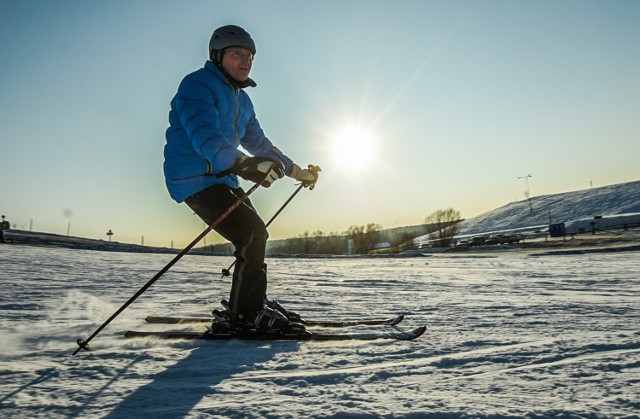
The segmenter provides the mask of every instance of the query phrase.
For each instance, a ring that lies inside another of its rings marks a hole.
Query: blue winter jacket
[[[186,76],[182,81],[175,96],[171,102],[171,109],[169,113],[169,127],[166,132],[166,143],[164,149],[164,173],[168,190],[172,198],[178,202],[182,202],[190,196],[214,184],[225,183],[233,188],[239,187],[238,177],[233,173],[217,177],[216,175],[232,167],[236,158],[244,154],[237,148],[241,146],[254,156],[269,157],[284,164],[287,175],[291,172],[293,162],[269,141],[261,128],[254,111],[253,105],[247,93],[242,89],[235,89],[213,62],[207,61],[204,67]]]

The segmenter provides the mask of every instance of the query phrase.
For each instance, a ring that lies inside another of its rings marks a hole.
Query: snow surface
[[[92,341],[93,351],[72,356],[77,338],[87,338],[95,329],[169,261],[172,255],[119,253],[0,244],[0,411],[3,418],[65,418],[69,417],[152,418],[455,417],[640,417],[640,259],[637,252],[540,255],[522,251],[455,254],[410,258],[269,259],[270,295],[310,318],[342,319],[372,313],[382,316],[404,313],[408,316],[399,328],[428,325],[428,332],[417,341],[329,342],[214,342],[127,340],[121,336],[126,329],[159,330],[177,326],[144,324],[145,315],[206,315],[228,292],[229,280],[214,275],[231,262],[228,258],[188,255]]]

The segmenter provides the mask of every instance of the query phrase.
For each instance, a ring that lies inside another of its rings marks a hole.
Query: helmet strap
[[[217,64],[221,65],[222,63],[223,50],[212,50],[210,56],[211,61],[212,61]]]

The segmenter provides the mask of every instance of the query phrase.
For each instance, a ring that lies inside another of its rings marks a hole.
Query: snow
[[[86,338],[174,256],[170,255],[108,252],[0,244],[0,410],[5,418],[134,417],[172,418],[427,417],[591,417],[640,417],[640,259],[637,252],[540,253],[530,250],[454,253],[412,258],[381,258],[269,259],[270,296],[310,318],[343,319],[371,313],[384,317],[404,312],[408,317],[398,327],[403,329],[427,324],[427,333],[416,341],[330,342],[165,341],[122,338],[124,330],[161,330],[178,326],[144,324],[145,315],[206,315],[228,293],[229,279],[215,274],[230,263],[229,258],[187,255],[91,342],[94,350],[72,356],[77,338]]]

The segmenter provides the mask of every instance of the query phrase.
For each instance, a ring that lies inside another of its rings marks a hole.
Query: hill
[[[460,236],[467,236],[477,234],[488,234],[494,232],[530,229],[547,228],[549,224],[574,221],[579,219],[634,213],[640,213],[640,181],[631,182],[557,194],[537,196],[530,199],[511,203],[464,221],[461,226]]]
[[[10,243],[31,245],[36,246],[50,246],[74,249],[125,252],[148,253],[177,253],[179,250],[162,247],[145,246],[127,243],[114,242],[102,240],[71,236],[67,236],[50,233],[19,230],[5,230],[4,235],[5,239]]]

